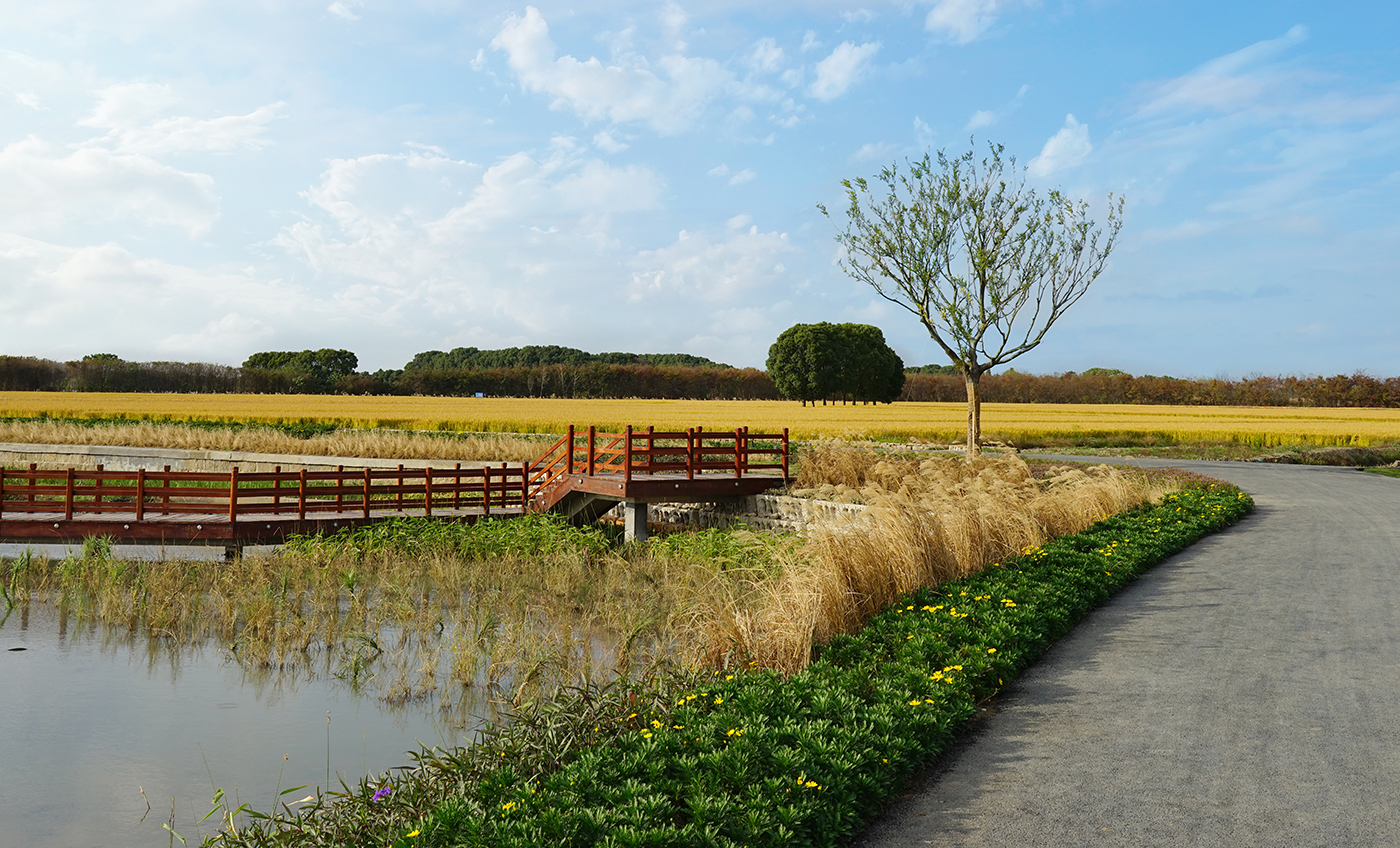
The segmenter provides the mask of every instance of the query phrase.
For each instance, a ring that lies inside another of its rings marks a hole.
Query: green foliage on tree
[[[325,392],[334,387],[337,381],[355,374],[359,359],[352,351],[340,349],[321,349],[298,351],[271,351],[252,354],[243,364],[243,369],[252,369],[284,372],[292,376],[290,387],[293,391]]]
[[[836,237],[845,252],[840,266],[854,278],[870,285],[880,296],[913,313],[964,378],[968,403],[967,456],[980,453],[980,379],[991,369],[1039,346],[1049,328],[1082,296],[1104,268],[1121,226],[1122,200],[1110,196],[1106,228],[1097,230],[1086,202],[1073,200],[1053,189],[1043,196],[1027,186],[1014,158],[1003,159],[1003,146],[989,145],[989,154],[979,162],[972,151],[951,159],[942,152],[909,163],[902,172],[897,163],[882,170],[873,183],[861,178],[842,181],[848,200],[844,230]]]
[[[682,353],[660,354],[639,354],[624,352],[591,353],[579,349],[553,345],[531,346],[481,350],[474,347],[459,347],[447,352],[435,350],[418,353],[405,367],[405,371],[481,369],[488,368],[513,368],[558,365],[608,364],[613,365],[648,365],[662,367],[713,367],[726,369],[731,367],[702,357]]]
[[[1118,369],[1094,367],[1087,369],[1080,374],[1083,376],[1098,377],[1127,376],[1132,376],[1123,371]]]
[[[804,402],[833,399],[890,403],[899,397],[903,387],[904,373],[902,361],[886,343],[882,331],[870,325],[821,323],[815,324],[797,324],[782,333],[771,347],[766,365],[770,377],[782,396]]]

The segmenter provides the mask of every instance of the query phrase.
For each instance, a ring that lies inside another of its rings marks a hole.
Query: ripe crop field
[[[164,394],[0,392],[0,416],[123,417],[135,419],[262,422],[277,423],[316,421],[347,427],[382,427],[442,431],[562,433],[570,423],[612,430],[628,424],[666,428],[698,426],[719,430],[747,426],[756,431],[773,431],[787,426],[795,438],[836,437],[911,438],[955,442],[963,438],[966,408],[960,403],[897,403],[892,405],[802,406],[794,402],[766,401],[613,400],[302,395],[196,395]],[[1400,440],[1400,409],[1104,405],[989,404],[983,406],[984,436],[1032,446],[1048,440],[1069,443],[1126,435],[1154,438],[1162,442],[1230,442],[1259,446],[1300,444],[1364,446]]]

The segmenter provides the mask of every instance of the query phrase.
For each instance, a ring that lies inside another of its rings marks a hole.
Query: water
[[[468,742],[472,729],[455,727],[431,707],[389,708],[373,696],[357,696],[346,683],[324,673],[274,674],[244,670],[216,642],[190,647],[61,617],[51,605],[37,604],[14,608],[0,625],[0,848],[85,848],[169,845],[173,838],[160,824],[169,823],[193,845],[216,827],[217,815],[200,825],[216,788],[222,788],[235,806],[246,801],[261,812],[271,810],[279,790],[310,783],[310,788],[283,797],[288,801],[307,797],[318,785],[338,788],[337,774],[353,786],[362,775],[409,763],[406,751]]]

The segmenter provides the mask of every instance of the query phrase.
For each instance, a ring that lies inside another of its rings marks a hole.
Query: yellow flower
[[[406,834],[406,838],[411,838],[416,837],[420,834],[420,830],[416,829]]]

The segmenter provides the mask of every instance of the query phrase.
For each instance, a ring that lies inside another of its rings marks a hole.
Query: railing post
[[[695,433],[694,428],[687,428],[686,455],[686,474],[688,480],[693,480],[695,471],[694,464],[694,439]]]
[[[34,489],[37,484],[37,464],[31,463],[29,466],[29,472],[28,483],[29,491],[26,502],[31,508],[27,511],[33,512],[33,506],[36,500]]]
[[[94,484],[95,490],[93,501],[93,510],[96,514],[101,512],[101,503],[102,499],[101,490],[103,482],[103,476],[104,464],[97,464],[94,474]]]
[[[566,453],[567,458],[566,463],[566,473],[570,475],[574,473],[575,428],[572,423],[568,427]]]
[[[453,469],[457,472],[454,476],[453,497],[453,509],[460,509],[460,499],[462,486],[461,463],[457,461]]]
[[[482,507],[484,516],[490,514],[490,483],[491,469],[489,465],[483,466],[483,505]]]
[[[397,479],[395,502],[395,507],[396,511],[402,511],[403,507],[403,495],[402,491],[403,483],[403,475],[404,467],[401,462],[397,468],[399,475]]]
[[[782,433],[782,452],[781,457],[783,481],[785,485],[788,483],[789,475],[789,432],[788,428],[783,428]]]
[[[741,428],[736,428],[734,432],[734,475],[736,479],[742,477],[741,452],[742,432]]]
[[[595,448],[596,426],[589,425],[586,466],[588,475],[593,476],[595,472]]]
[[[307,470],[303,468],[299,471],[298,504],[298,521],[304,521],[306,516],[307,474]]]
[[[424,516],[431,516],[432,504],[432,466],[425,467],[424,488]]]
[[[274,466],[274,474],[279,475],[274,477],[273,484],[273,498],[272,513],[276,515],[280,514],[280,510],[281,466]]]
[[[365,468],[363,474],[363,495],[362,514],[364,519],[368,519],[370,515],[371,472],[370,468]]]
[[[521,467],[521,504],[522,514],[526,512],[528,507],[529,493],[529,462],[522,462]]]
[[[632,425],[626,425],[624,433],[624,481],[630,482],[632,475],[632,449],[633,429]]]
[[[2,463],[0,466],[0,517],[3,517],[4,503],[4,490],[5,470]]]
[[[168,464],[163,467],[163,473],[167,475],[163,480],[162,505],[161,515],[165,515],[169,513],[170,496],[170,487],[171,481],[168,475],[172,469]]]
[[[337,465],[336,469],[338,474],[336,481],[336,509],[337,513],[343,512],[343,492],[345,485],[346,479],[343,475],[344,471],[344,465]]]
[[[233,466],[230,471],[229,486],[229,493],[228,516],[230,524],[236,523],[237,519],[238,479],[238,466]]]
[[[655,427],[649,425],[647,429],[647,438],[646,442],[647,450],[646,458],[644,462],[644,468],[646,473],[651,473],[652,469],[654,442],[654,433]]]
[[[136,521],[142,521],[144,517],[146,472],[144,468],[138,468],[136,485],[137,489],[135,516]]]
[[[66,477],[65,510],[65,520],[71,520],[73,516],[74,506],[73,502],[74,498],[74,468],[67,468]]]

